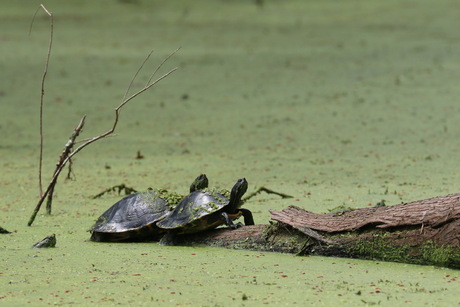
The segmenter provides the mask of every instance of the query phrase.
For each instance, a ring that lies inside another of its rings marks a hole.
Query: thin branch
[[[129,91],[131,88],[137,76],[144,66],[145,64],[149,59],[152,54],[153,54],[154,50],[152,50],[147,56],[133,77],[123,97],[123,101],[125,101]],[[153,72],[150,77],[144,88],[149,87],[151,87],[149,85],[151,82],[153,78],[166,61],[168,60],[176,53],[180,50],[180,47],[179,47],[164,59]],[[155,83],[159,81],[160,80],[156,80]]]
[[[39,115],[40,113],[39,124],[40,143],[39,158],[39,170],[38,174],[39,184],[39,192],[41,197],[43,195],[42,176],[43,152],[44,141],[43,138],[43,110],[45,90],[45,80],[47,75],[49,64],[52,47],[54,29],[53,14],[49,11],[46,8],[43,4],[40,4],[35,13],[32,20],[29,31],[29,35],[30,35],[35,17],[41,7],[50,18],[50,37],[48,51],[45,63],[44,73],[43,73],[41,85],[40,110]]]
[[[153,78],[156,74],[161,68],[164,64],[166,62],[175,54],[180,50],[180,47],[178,48],[170,54],[164,59],[163,60],[153,72],[150,77],[147,83],[146,82],[146,87],[150,84]]]
[[[265,187],[259,187],[257,190],[251,193],[242,199],[244,203],[246,201],[247,201],[253,197],[261,193],[261,192],[265,192],[268,194],[274,194],[279,196],[284,199],[287,198],[293,198],[293,196],[278,192],[275,191],[267,188]]]
[[[123,97],[123,101],[125,100],[135,80],[137,76],[144,66],[146,62],[147,62],[154,51],[153,49],[148,55],[140,66],[135,74],[131,80],[131,81]]]
[[[64,147],[63,152],[62,152],[56,165],[57,169],[56,167],[55,174],[57,170],[67,156],[69,156],[75,144],[77,138],[81,132],[84,126],[86,115],[84,115],[77,126],[74,130],[74,132],[72,133]],[[51,214],[52,201],[53,197],[54,189],[57,182],[57,179],[49,184],[53,186],[52,187],[47,195],[48,198],[46,208],[47,214]],[[70,171],[70,166],[72,161],[70,159],[69,161],[69,173]]]
[[[177,67],[172,69],[157,79],[152,83],[148,85],[147,85],[142,89],[132,95],[128,98],[126,99],[115,109],[116,113],[116,119],[118,119],[118,110],[120,109],[127,103],[139,95],[152,87],[162,80],[169,76],[172,73],[178,69]],[[115,122],[114,127],[115,129],[116,124]],[[113,132],[112,130],[109,134]]]
[[[67,160],[74,156],[77,153],[85,147],[93,143],[114,133],[115,130],[118,123],[119,117],[120,112],[122,107],[127,103],[153,86],[165,78],[178,69],[179,68],[174,68],[157,79],[152,83],[138,91],[122,102],[115,110],[115,116],[114,123],[111,129],[102,134],[89,139],[84,143],[75,149],[69,156]]]
[[[48,197],[47,206],[48,213],[52,212],[51,211],[51,207],[52,197],[57,180],[60,173],[65,166],[65,164],[71,159],[67,157],[69,157],[71,153],[71,149],[74,144],[76,139],[80,133],[85,123],[86,115],[82,117],[82,118],[67,142],[62,153],[56,166],[57,167],[49,184],[45,192],[41,196],[39,201],[35,208],[31,217],[28,222],[28,226],[31,226],[38,212],[39,211],[44,200]]]

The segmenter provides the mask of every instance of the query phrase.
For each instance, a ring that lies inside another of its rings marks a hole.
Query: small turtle
[[[174,208],[179,202],[182,196],[176,193],[167,191],[163,189],[157,189],[155,190],[149,190],[145,192],[128,195],[116,203],[100,216],[94,225],[90,230],[92,234],[90,240],[99,242],[104,241],[114,242],[119,241],[130,241],[146,239],[156,239],[164,231],[158,228],[155,223],[169,216]],[[202,174],[196,178],[190,187],[190,193],[208,187],[208,180],[206,175]]]
[[[157,223],[157,226],[168,231],[167,235],[159,242],[166,245],[172,239],[171,237],[177,234],[187,234],[194,233],[214,228],[224,224],[232,228],[236,228],[242,225],[241,223],[235,224],[232,222],[243,214],[245,225],[254,225],[252,213],[247,209],[241,209],[242,202],[241,198],[247,190],[248,184],[245,178],[237,180],[230,193],[227,191],[220,191],[213,189],[208,189],[198,190],[189,194],[181,200],[174,210],[171,215]]]

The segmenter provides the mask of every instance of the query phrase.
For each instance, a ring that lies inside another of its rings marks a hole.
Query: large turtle
[[[179,202],[182,196],[176,193],[167,191],[163,189],[156,189],[140,193],[132,194],[125,197],[116,203],[100,216],[94,225],[90,230],[92,234],[90,240],[99,242],[104,241],[114,242],[119,241],[130,241],[146,239],[157,239],[164,231],[156,226],[157,222],[169,216],[174,208]],[[190,187],[190,193],[206,188],[208,185],[208,178],[203,174],[196,178]]]
[[[230,192],[213,189],[206,189],[194,191],[182,199],[171,214],[166,218],[158,222],[157,226],[168,231],[166,236],[159,242],[166,245],[172,240],[174,235],[179,234],[187,234],[194,233],[214,228],[224,224],[232,228],[241,227],[241,223],[235,224],[232,222],[243,214],[245,225],[254,225],[252,213],[247,209],[239,208],[242,204],[241,198],[247,190],[248,184],[245,177],[237,181]]]

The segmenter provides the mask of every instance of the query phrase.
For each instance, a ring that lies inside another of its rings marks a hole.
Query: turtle
[[[242,223],[234,224],[233,221],[242,215],[244,216],[244,225],[254,225],[253,217],[250,210],[240,208],[243,202],[241,200],[248,187],[247,179],[243,178],[237,181],[230,192],[216,189],[203,189],[192,192],[181,200],[172,213],[166,218],[157,223],[157,227],[167,230],[167,234],[161,239],[160,244],[166,245],[170,245],[170,241],[173,241],[174,236],[180,234],[190,234],[212,229],[224,224],[233,229],[242,226]]]
[[[156,227],[155,223],[170,215],[183,196],[173,192],[169,192],[164,189],[151,189],[145,192],[128,195],[116,203],[101,215],[90,230],[91,234],[90,240],[99,242],[136,241],[160,238],[160,234],[165,231]],[[207,188],[208,182],[206,175],[202,174],[196,178],[190,187],[190,194],[201,189]]]

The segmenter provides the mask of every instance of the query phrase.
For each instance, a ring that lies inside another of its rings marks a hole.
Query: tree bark
[[[300,255],[313,255],[345,257],[443,266],[460,269],[460,193],[386,207],[375,207],[352,210],[345,212],[320,214],[307,211],[295,206],[291,206],[281,211],[270,210],[273,222],[267,225],[244,226],[235,230],[225,229],[216,229],[208,232],[178,237],[177,244],[186,245],[202,244],[209,246],[265,251],[292,253]]]

